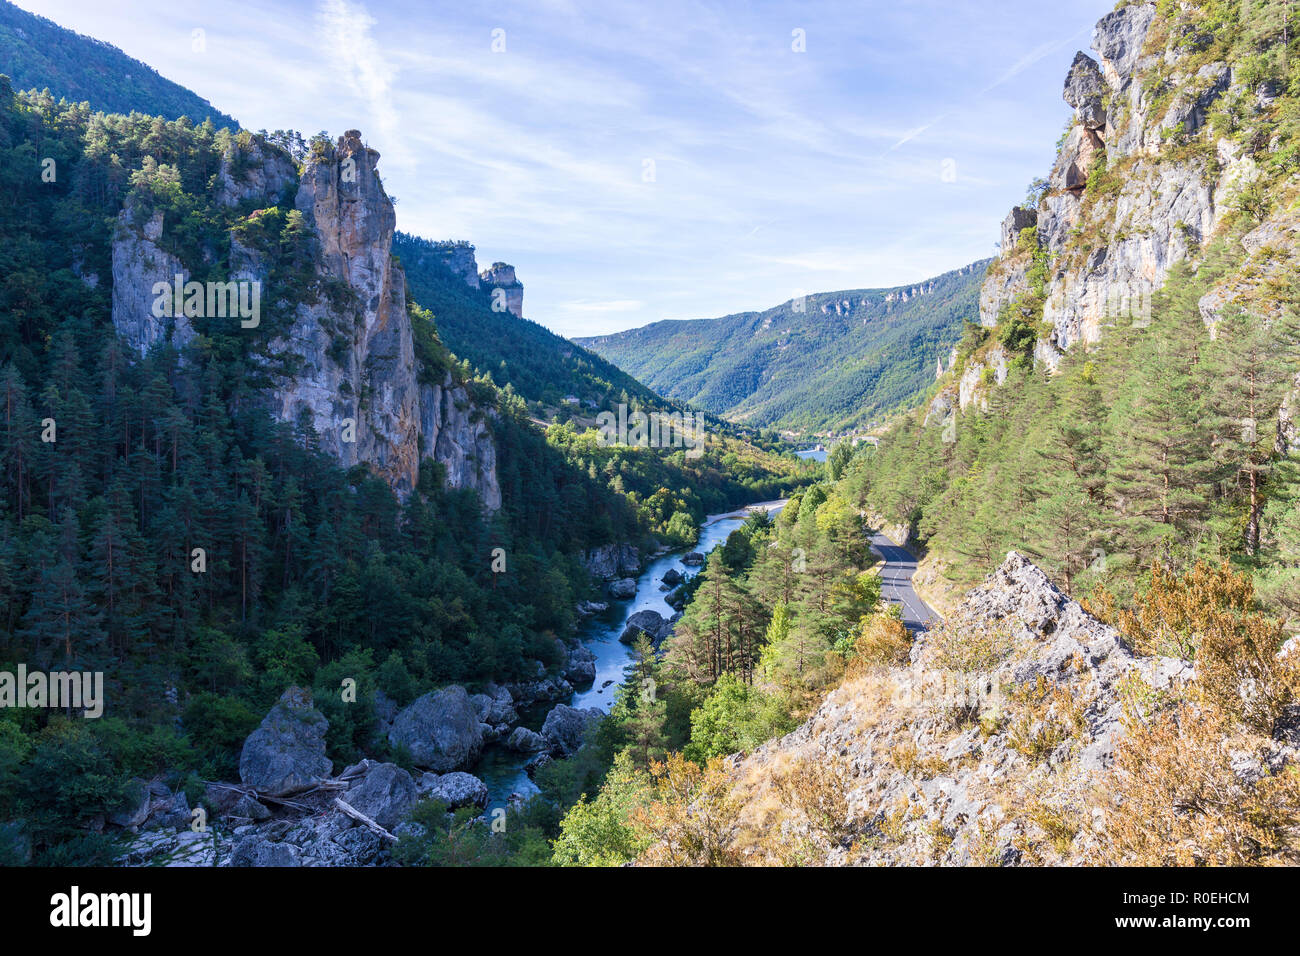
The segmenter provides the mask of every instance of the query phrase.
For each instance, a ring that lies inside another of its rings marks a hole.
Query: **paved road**
[[[884,558],[887,564],[881,569],[882,597],[891,603],[902,606],[904,624],[912,631],[926,630],[930,624],[940,620],[939,616],[917,595],[912,586],[911,579],[916,569],[916,558],[906,549],[895,544],[883,534],[877,532],[870,535],[871,544]]]

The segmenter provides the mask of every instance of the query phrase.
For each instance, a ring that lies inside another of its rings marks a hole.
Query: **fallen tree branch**
[[[381,837],[392,842],[398,842],[398,838],[387,830],[340,798],[335,797],[334,806],[346,815],[367,827]]]

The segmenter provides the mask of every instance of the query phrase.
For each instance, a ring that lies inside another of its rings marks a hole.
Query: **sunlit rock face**
[[[504,308],[516,316],[522,318],[523,285],[518,280],[513,266],[502,262],[496,262],[489,268],[480,273],[481,285],[494,291],[493,307],[497,308],[500,300]]]
[[[490,511],[501,507],[491,410],[478,407],[449,374],[425,375],[417,362],[402,269],[392,256],[396,214],[377,172],[378,152],[366,146],[357,130],[349,130],[331,147],[311,153],[299,176],[289,158],[260,146],[237,167],[225,160],[217,177],[217,201],[225,206],[291,203],[312,229],[316,251],[314,268],[322,293],[297,304],[268,349],[283,369],[263,396],[276,419],[313,429],[320,447],[346,467],[365,462],[404,499],[416,488],[422,458],[442,463],[448,486],[476,491]],[[188,319],[154,316],[154,284],[190,276],[183,263],[164,249],[162,212],[143,222],[129,206],[121,213],[113,244],[113,320],[118,331],[140,355],[165,342],[181,349],[195,338]],[[262,255],[230,237],[230,279],[265,283],[270,269]],[[450,251],[466,283],[478,287],[472,246],[459,243]],[[513,299],[516,315],[521,310],[522,290],[509,266],[488,271]]]

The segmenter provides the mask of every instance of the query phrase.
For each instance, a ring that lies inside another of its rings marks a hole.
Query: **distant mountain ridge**
[[[665,396],[689,402],[746,425],[809,431],[835,431],[863,427],[921,399],[934,379],[937,363],[948,360],[966,321],[977,322],[979,290],[989,261],[983,260],[918,283],[882,289],[860,289],[814,294],[759,312],[738,313],[714,319],[668,320],[610,335],[575,339]]]
[[[108,43],[68,30],[45,18],[18,8],[5,0],[0,0],[0,73],[10,76],[14,90],[49,90],[54,97],[74,102],[88,102],[95,110],[126,114],[136,111],[175,120],[184,115],[198,125],[210,118],[215,126],[238,129],[240,123],[188,89],[161,76],[157,71]]]

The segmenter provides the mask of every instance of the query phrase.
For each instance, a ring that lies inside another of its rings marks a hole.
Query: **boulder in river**
[[[572,684],[564,678],[552,676],[540,680],[512,683],[507,685],[518,708],[544,701],[556,701],[565,699],[572,695],[574,689]]]
[[[591,683],[596,677],[596,661],[595,654],[585,646],[578,645],[571,648],[565,646],[564,651],[568,655],[562,669],[564,678],[573,684],[579,686]]]
[[[525,727],[517,727],[506,742],[506,746],[511,750],[522,753],[534,753],[547,750],[550,745],[546,738],[542,735]]]
[[[616,599],[629,599],[635,596],[637,589],[637,584],[634,578],[629,577],[616,580],[609,584],[608,589],[610,596]]]
[[[651,610],[643,610],[635,613],[629,617],[625,628],[620,637],[620,641],[627,644],[632,644],[643,634],[653,642],[658,643],[667,634],[667,623],[658,612]]]
[[[450,810],[465,806],[476,806],[481,808],[486,806],[489,796],[488,787],[478,778],[466,772],[453,772],[441,775],[430,773],[423,774],[418,785],[422,796],[442,802]]]
[[[690,552],[682,558],[682,563],[689,566],[702,566],[705,562],[705,556],[699,552]]]
[[[680,612],[684,608],[686,601],[686,597],[683,587],[678,587],[664,597],[665,602],[675,610]]]
[[[391,745],[406,747],[415,765],[441,773],[461,769],[477,760],[483,745],[483,729],[474,703],[463,687],[453,685],[424,695],[397,714],[388,736]]]
[[[313,705],[311,691],[298,687],[289,687],[270,710],[257,729],[246,739],[240,756],[239,771],[242,782],[270,796],[280,796],[314,786],[332,774],[332,763],[326,755],[325,735],[329,722]]]
[[[578,709],[564,704],[560,704],[553,708],[546,718],[541,733],[550,745],[553,754],[569,757],[579,750],[594,725],[604,718],[604,713],[597,708]]]
[[[473,695],[471,699],[474,703],[479,721],[490,725],[511,724],[519,719],[515,709],[513,698],[508,688],[493,684],[489,684],[484,693]]]
[[[674,587],[683,581],[683,575],[675,568],[671,568],[662,576],[662,583],[670,588]]]

